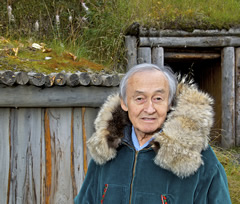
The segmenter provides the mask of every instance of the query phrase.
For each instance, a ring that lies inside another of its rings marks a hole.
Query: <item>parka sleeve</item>
[[[201,182],[201,186],[200,190],[195,198],[194,204],[231,204],[231,201],[228,186],[227,177],[224,169],[221,163],[219,161],[217,164],[213,166],[212,170],[207,172],[206,173],[202,181]]]
[[[231,201],[228,186],[227,177],[224,169],[222,165],[219,163],[220,164],[216,165],[216,173],[213,177],[210,185],[207,197],[208,199],[208,203],[211,204],[231,204]]]
[[[89,165],[87,173],[81,188],[79,194],[75,197],[74,202],[74,204],[94,204],[96,203],[97,191],[97,177],[98,168],[96,164],[93,160],[91,160]]]

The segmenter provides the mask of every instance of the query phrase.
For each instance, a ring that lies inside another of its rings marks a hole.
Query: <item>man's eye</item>
[[[138,101],[142,101],[144,99],[140,97],[139,97],[135,99]]]
[[[161,97],[157,97],[153,100],[157,101],[161,101],[163,99]]]

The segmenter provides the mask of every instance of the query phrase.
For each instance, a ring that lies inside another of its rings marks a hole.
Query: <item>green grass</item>
[[[240,202],[239,191],[240,193],[240,147],[227,150],[222,149],[222,148],[214,146],[213,149],[220,162],[221,162],[224,168],[227,175],[229,188],[231,199],[233,204],[239,204]]]

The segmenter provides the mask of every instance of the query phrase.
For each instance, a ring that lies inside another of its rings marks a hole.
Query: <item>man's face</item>
[[[150,70],[136,73],[129,78],[127,86],[126,94],[127,100],[127,105],[121,99],[121,106],[124,111],[128,111],[129,118],[133,125],[135,132],[138,137],[142,137],[149,133],[151,135],[161,127],[166,118],[168,109],[169,85],[167,80],[165,76],[162,72],[155,70]]]

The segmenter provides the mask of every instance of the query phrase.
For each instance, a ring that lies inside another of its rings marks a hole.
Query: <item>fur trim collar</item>
[[[213,101],[209,95],[198,90],[196,86],[187,84],[183,81],[178,84],[178,87],[176,97],[176,104],[173,109],[168,115],[167,119],[164,123],[162,132],[154,135],[153,147],[156,151],[154,162],[161,167],[171,171],[176,175],[181,178],[187,177],[195,173],[203,163],[201,156],[201,151],[206,149],[208,145],[210,130],[213,123],[213,111],[212,107]],[[116,156],[118,147],[123,137],[123,131],[124,126],[130,123],[127,113],[122,110],[120,104],[120,98],[118,94],[110,95],[100,110],[95,121],[95,127],[96,131],[88,141],[88,147],[91,155],[95,162],[101,165],[112,159]]]

